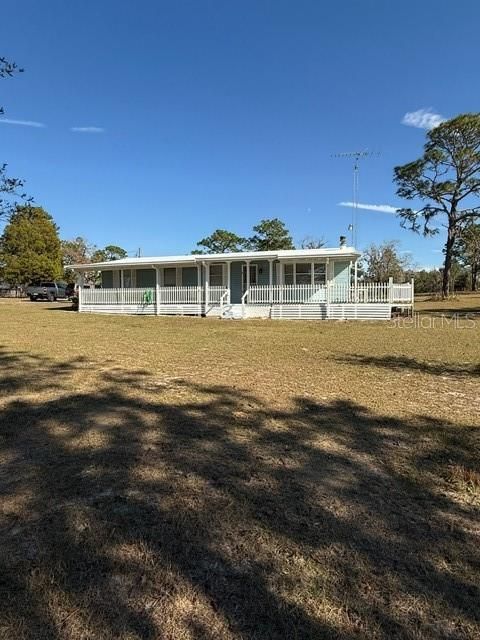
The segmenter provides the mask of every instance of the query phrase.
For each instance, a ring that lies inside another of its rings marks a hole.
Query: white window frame
[[[310,267],[310,276],[308,284],[321,286],[326,284],[328,280],[328,262],[324,261],[320,261],[316,261],[304,262],[286,262],[282,263],[281,270],[282,283],[287,285],[285,275],[285,269],[288,265],[292,270],[292,282],[291,284],[295,285],[299,284],[297,278],[297,264],[308,264]],[[324,265],[325,278],[323,282],[315,283],[315,279],[314,275],[315,271],[315,265]]]

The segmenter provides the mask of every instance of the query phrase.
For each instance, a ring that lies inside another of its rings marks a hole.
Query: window
[[[289,285],[312,285],[312,262],[300,262],[295,264],[289,263],[284,264],[284,284]],[[326,282],[326,263],[313,263],[313,283],[316,285],[324,285]]]
[[[324,263],[314,263],[314,284],[325,284],[326,282],[326,264]]]
[[[164,268],[164,285],[165,287],[169,287],[176,286],[176,268]]]
[[[223,286],[223,264],[211,264],[210,267],[210,286]]]
[[[284,267],[284,283],[288,285],[290,285],[294,284],[294,265],[292,264],[285,264]]]
[[[296,285],[311,285],[311,263],[296,263]]]

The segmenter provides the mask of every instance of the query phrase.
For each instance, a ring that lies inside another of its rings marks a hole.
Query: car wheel
[[[49,302],[53,302],[56,301],[55,295],[51,293],[49,293],[48,292],[47,299]]]
[[[33,303],[36,299],[35,296],[31,295],[30,296],[30,299]]]

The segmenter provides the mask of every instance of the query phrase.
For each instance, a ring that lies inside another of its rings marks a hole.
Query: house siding
[[[333,264],[333,278],[336,283],[348,283],[350,275],[350,262],[342,261],[335,261]]]

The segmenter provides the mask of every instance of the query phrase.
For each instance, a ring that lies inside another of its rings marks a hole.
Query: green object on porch
[[[152,304],[153,300],[152,290],[146,290],[143,295],[143,303],[146,304]]]

